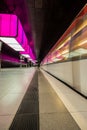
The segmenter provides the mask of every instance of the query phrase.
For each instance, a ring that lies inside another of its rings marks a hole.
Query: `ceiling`
[[[27,37],[29,41],[30,41],[33,39],[34,43],[34,45],[30,43],[30,45],[33,49],[33,45],[35,49],[36,50],[32,50],[36,52],[37,58],[40,62],[42,60],[52,47],[57,41],[65,31],[74,19],[75,17],[86,3],[86,0],[75,0],[75,2],[72,0],[0,0],[0,13],[13,13],[17,15],[20,19],[21,21]]]

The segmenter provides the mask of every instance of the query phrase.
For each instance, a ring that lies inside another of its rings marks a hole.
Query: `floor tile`
[[[46,77],[51,85],[51,86],[54,90],[58,96],[62,101],[66,107],[67,109],[70,113],[81,129],[82,130],[87,130],[87,99],[84,98],[80,95],[71,89],[69,88],[64,84],[56,79],[50,75],[43,71],[44,76]]]
[[[52,114],[40,114],[40,130],[80,130],[78,126],[68,113],[57,113],[59,114],[55,113],[50,113]]]
[[[39,89],[41,89],[41,91],[39,91],[39,105],[40,121],[40,130],[80,130],[79,126],[77,124],[68,111],[59,97],[55,92],[52,91],[54,91],[51,86],[49,82],[45,79],[43,74],[40,74],[39,77]],[[40,92],[44,90],[47,90],[45,91],[47,92],[43,91],[45,92],[43,93]],[[47,89],[44,89],[45,88]]]
[[[0,116],[0,130],[9,130],[7,129],[11,126],[10,125],[12,122],[14,116],[10,115],[8,116]]]
[[[75,112],[77,113],[72,113],[73,118],[74,118],[79,125],[82,130],[87,130],[87,112]]]
[[[3,96],[5,97],[1,99],[0,102],[0,115],[4,115],[15,114],[21,102],[24,95],[25,94],[8,94],[7,96]]]

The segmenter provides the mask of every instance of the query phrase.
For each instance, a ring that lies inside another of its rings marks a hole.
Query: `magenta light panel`
[[[30,55],[28,56],[31,57],[33,59],[35,59],[35,55],[33,54],[31,49],[28,43],[28,40],[23,29],[20,21],[16,15],[12,14],[0,14],[0,40],[12,48],[16,51],[19,51],[21,55],[22,54]]]

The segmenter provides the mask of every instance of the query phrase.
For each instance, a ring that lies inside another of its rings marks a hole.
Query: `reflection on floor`
[[[60,82],[45,72],[43,71],[38,70],[38,77],[36,76],[34,77],[36,70],[36,68],[22,69],[23,68],[19,69],[4,69],[0,71],[0,130],[8,130],[18,109],[20,110],[19,107],[21,103],[27,101],[30,102],[30,99],[32,102],[32,96],[33,96],[34,102],[33,100],[34,106],[35,106],[37,98],[35,95],[36,95],[37,91],[35,94],[32,92],[33,95],[29,94],[31,93],[27,91],[29,90],[30,91],[31,86],[35,88],[32,88],[36,91],[35,85],[36,86],[37,86],[37,82],[36,81],[38,80],[39,105],[38,103],[39,110],[39,125],[38,129],[41,130],[81,130],[87,130],[87,100],[82,97],[75,92],[70,89]],[[28,130],[27,127],[27,126],[21,129],[18,130]],[[32,109],[28,109],[27,107],[26,111],[30,110],[34,110]],[[35,130],[35,128],[33,128],[29,130]],[[25,111],[20,111],[22,112],[24,112]],[[16,130],[15,127],[14,130]]]

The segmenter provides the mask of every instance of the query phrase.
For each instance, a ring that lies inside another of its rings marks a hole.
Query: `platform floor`
[[[30,126],[30,130],[81,130],[87,130],[87,104],[87,100],[82,97],[78,94],[70,89],[60,82],[45,72],[41,70],[42,71],[35,69],[37,68],[31,68],[27,69],[4,69],[0,71],[0,130],[29,130]],[[21,116],[25,116],[23,118],[23,122],[22,124],[22,119],[17,118],[17,121],[19,120],[19,122],[21,122],[22,127],[22,128],[15,123],[15,127],[12,127],[12,125],[16,119],[16,117],[23,117]],[[27,120],[28,124],[23,124],[25,123],[26,123],[25,120]],[[33,94],[31,96],[30,92],[31,93]],[[33,107],[28,107],[31,106]],[[31,127],[29,124],[30,123]]]
[[[25,69],[21,69],[17,68],[19,69],[2,69],[0,72],[0,130],[8,130],[17,111],[22,100],[29,85],[36,70],[35,68]]]
[[[66,108],[63,103],[57,95],[47,80],[41,72],[39,72],[39,109],[40,125],[39,123],[40,127],[40,130],[80,130],[80,129],[70,114]]]

